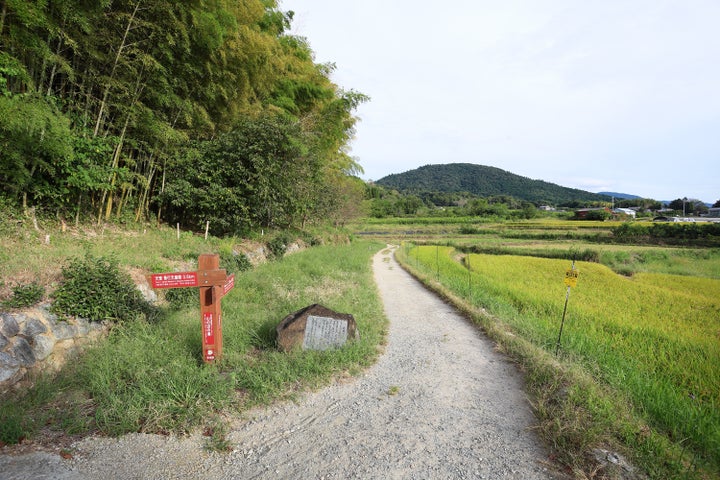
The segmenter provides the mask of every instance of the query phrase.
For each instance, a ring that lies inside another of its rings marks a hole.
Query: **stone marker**
[[[277,342],[280,349],[287,352],[297,348],[313,350],[323,350],[342,347],[350,339],[359,338],[355,318],[350,314],[335,312],[319,304],[314,304],[285,317],[276,328],[277,334]]]

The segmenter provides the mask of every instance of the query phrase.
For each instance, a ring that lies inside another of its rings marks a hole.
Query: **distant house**
[[[553,211],[557,210],[553,207],[548,205],[541,205],[539,208],[540,210],[545,211]]]
[[[636,217],[636,211],[631,209],[625,208],[614,208],[613,212],[620,215],[625,215],[634,218]]]
[[[720,207],[711,207],[710,209],[709,207],[706,217],[716,218],[720,218]]]

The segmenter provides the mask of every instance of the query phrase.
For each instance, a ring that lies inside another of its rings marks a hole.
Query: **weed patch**
[[[24,308],[33,306],[41,301],[45,293],[45,288],[36,282],[32,282],[27,284],[18,284],[12,287],[12,295],[10,299],[2,302],[0,304],[3,308]]]
[[[111,257],[96,257],[90,254],[83,258],[75,258],[62,271],[63,279],[61,284],[54,293],[52,311],[60,315],[75,316],[95,321],[112,320],[122,321],[135,319],[139,314],[153,319],[157,313],[154,308],[145,301],[135,287],[129,276],[120,270],[118,260]]]

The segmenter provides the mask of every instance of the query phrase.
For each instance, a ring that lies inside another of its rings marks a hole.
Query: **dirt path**
[[[68,461],[56,455],[39,452],[24,456],[0,455],[0,477],[7,479],[33,478],[74,479],[116,478],[157,479],[186,478],[220,479],[259,478],[307,479],[318,478],[407,479],[411,478],[538,479],[554,478],[547,463],[548,454],[529,429],[534,420],[522,390],[521,379],[514,367],[492,349],[494,345],[452,309],[425,289],[398,266],[387,249],[374,257],[374,272],[390,323],[388,346],[378,362],[361,377],[303,396],[298,403],[284,403],[271,408],[252,411],[236,422],[229,437],[234,450],[226,455],[203,451],[203,438],[193,436],[181,439],[151,435],[128,435],[119,439],[89,438],[76,444],[77,454]]]

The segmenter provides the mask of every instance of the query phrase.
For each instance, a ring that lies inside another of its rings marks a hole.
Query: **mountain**
[[[483,197],[499,195],[508,195],[537,204],[560,205],[575,201],[583,202],[594,201],[611,201],[609,196],[561,186],[540,180],[534,180],[494,167],[463,163],[439,165],[427,165],[404,173],[392,174],[377,180],[375,184],[409,193],[432,192],[466,192]]]
[[[617,199],[624,199],[628,200],[641,199],[642,197],[634,195],[622,193],[614,192],[599,192],[598,194],[616,198]]]

